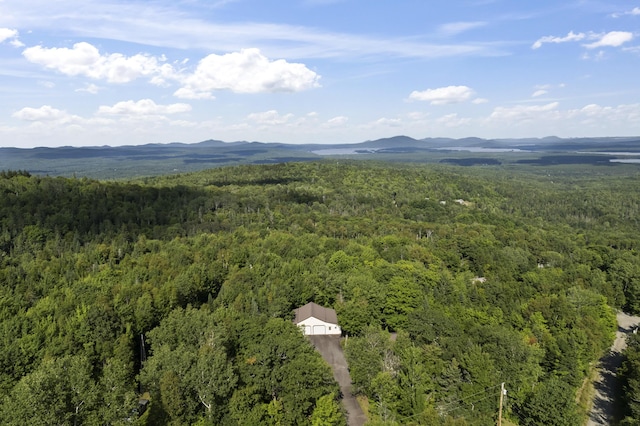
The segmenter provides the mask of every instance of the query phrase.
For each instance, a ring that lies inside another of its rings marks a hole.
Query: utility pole
[[[502,416],[503,398],[506,392],[505,387],[505,382],[501,383],[500,397],[499,402],[499,410],[497,426],[502,426]]]

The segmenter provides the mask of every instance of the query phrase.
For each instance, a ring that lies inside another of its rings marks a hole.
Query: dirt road
[[[316,349],[327,363],[331,366],[334,377],[338,383],[343,396],[343,404],[348,414],[348,426],[362,426],[367,420],[358,402],[351,391],[351,380],[347,363],[340,345],[340,336],[308,336]]]
[[[619,384],[616,376],[616,372],[623,360],[622,352],[626,346],[626,335],[640,324],[640,317],[632,316],[619,312],[617,315],[618,329],[615,340],[608,354],[600,360],[598,378],[594,384],[595,390],[593,405],[587,425],[590,426],[609,425],[615,413],[615,406],[613,398],[617,391]]]

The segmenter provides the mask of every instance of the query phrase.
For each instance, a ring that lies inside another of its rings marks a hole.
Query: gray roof
[[[295,314],[295,318],[294,322],[297,324],[304,320],[308,318],[313,317],[328,323],[337,324],[337,315],[334,309],[327,308],[323,307],[315,303],[311,302],[299,308],[294,310]]]

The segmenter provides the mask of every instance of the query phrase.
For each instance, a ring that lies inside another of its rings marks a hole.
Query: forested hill
[[[503,414],[514,424],[578,425],[586,407],[577,393],[594,362],[609,348],[615,329],[614,308],[640,312],[640,258],[638,252],[640,189],[638,173],[614,174],[607,168],[587,170],[553,169],[537,174],[524,171],[332,161],[232,167],[126,182],[32,176],[27,173],[3,173],[0,178],[0,424],[56,424],[345,425],[338,389],[330,370],[291,321],[293,309],[311,301],[336,309],[343,330],[349,335],[345,349],[355,390],[362,396],[371,424],[495,425],[501,382],[509,390]],[[139,405],[139,397],[150,400],[147,409]]]
[[[576,164],[581,165],[607,165],[615,167],[625,163],[640,164],[640,137],[583,138],[567,139],[556,138],[496,139],[465,138],[461,139],[437,138],[414,139],[406,136],[393,137],[348,144],[305,144],[301,145],[277,143],[251,142],[225,142],[213,140],[190,144],[178,143],[141,145],[137,146],[66,147],[21,149],[0,147],[0,169],[26,170],[33,174],[47,176],[86,177],[102,179],[127,179],[138,177],[192,172],[215,167],[232,166],[247,164],[274,164],[290,162],[318,161],[324,158],[427,163],[445,163],[463,165],[516,165],[520,167]]]

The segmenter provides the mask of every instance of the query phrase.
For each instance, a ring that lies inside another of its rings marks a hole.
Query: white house
[[[305,335],[341,335],[341,329],[338,324],[337,317],[335,310],[329,308],[325,308],[315,303],[311,302],[295,310],[295,317],[294,321],[296,325],[303,329]]]

